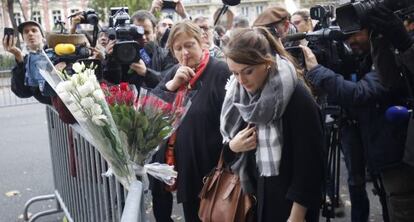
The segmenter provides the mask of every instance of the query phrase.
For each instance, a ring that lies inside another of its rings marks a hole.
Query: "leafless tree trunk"
[[[9,18],[14,30],[17,31],[17,26],[18,26],[15,19],[14,18],[14,8],[13,6],[14,0],[7,0],[7,9],[9,16]],[[20,41],[18,37],[17,40],[16,46],[20,48]]]

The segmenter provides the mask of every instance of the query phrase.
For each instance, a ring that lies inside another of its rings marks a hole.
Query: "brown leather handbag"
[[[239,176],[231,171],[230,169],[224,167],[223,153],[221,153],[217,167],[207,176],[203,180],[204,184],[199,196],[201,200],[200,203],[200,207],[198,213],[199,218],[204,222],[249,222],[254,220],[253,209],[254,202],[252,196],[243,192],[240,183]]]

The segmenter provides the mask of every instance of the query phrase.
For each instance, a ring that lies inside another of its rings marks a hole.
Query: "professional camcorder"
[[[110,16],[108,33],[108,38],[112,40],[117,40],[115,45],[113,49],[113,57],[121,64],[129,64],[140,61],[140,50],[142,49],[143,45],[138,42],[141,42],[144,34],[144,29],[140,26],[130,25],[130,17],[127,12],[126,8],[121,8],[114,13],[115,9],[111,9],[111,12],[113,12],[113,16]]]
[[[366,21],[366,17],[370,12],[374,8],[382,5],[402,17],[411,13],[414,12],[414,1],[410,0],[365,0],[359,2],[349,3],[342,5],[336,9],[337,22],[341,29],[345,33],[350,33],[361,30],[361,28],[365,26]]]
[[[347,35],[343,33],[341,29],[333,23],[334,13],[334,8],[331,6],[322,6],[318,5],[311,8],[310,11],[311,18],[319,21],[315,27],[315,31],[306,33],[299,33],[288,35],[285,39],[285,41],[295,41],[305,39],[308,41],[308,45],[316,56],[319,63],[329,68],[338,73],[351,73],[345,70],[353,69],[353,61],[352,50],[342,42],[346,39]],[[297,59],[300,65],[304,66],[303,55],[296,52],[301,52],[301,50],[296,50],[296,47],[285,48],[289,52]]]

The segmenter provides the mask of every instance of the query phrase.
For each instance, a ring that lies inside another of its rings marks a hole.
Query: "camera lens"
[[[131,41],[127,41],[125,42],[120,42],[115,45],[114,50],[114,55],[121,64],[130,64],[139,60],[139,46],[137,42]]]

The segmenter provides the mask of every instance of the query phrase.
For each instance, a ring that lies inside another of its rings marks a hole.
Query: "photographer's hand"
[[[4,37],[3,40],[3,48],[7,51],[11,53],[15,56],[16,61],[20,63],[23,62],[24,58],[22,51],[17,47],[16,46],[16,38],[12,37],[14,36],[10,36],[8,37]]]
[[[109,40],[108,44],[106,45],[105,50],[106,54],[111,55],[113,53],[113,49],[115,45],[116,41],[117,40]]]
[[[237,133],[235,137],[229,142],[229,146],[232,151],[237,153],[242,152],[244,152],[255,149],[257,146],[257,138],[256,127],[251,127],[249,124],[247,127]]]
[[[71,23],[70,34],[75,34],[76,32],[77,25],[80,24],[82,19],[84,19],[84,17],[80,14],[83,12],[77,12],[79,13],[71,18]]]
[[[177,14],[181,16],[182,19],[188,19],[187,16],[187,14],[184,6],[181,0],[178,0],[176,6],[175,10]]]
[[[152,3],[150,11],[153,15],[154,14],[160,12],[162,8],[163,2],[162,0],[153,0]]]
[[[300,45],[300,46],[302,49],[305,59],[306,68],[307,70],[311,70],[312,69],[318,65],[318,62],[315,55],[309,47]]]
[[[130,69],[134,70],[137,74],[144,77],[146,75],[147,69],[145,64],[141,58],[138,63],[133,63],[130,65]]]
[[[410,37],[405,28],[403,23],[400,18],[391,11],[384,6],[380,5],[374,8],[367,18],[367,22],[369,27],[383,35],[392,43],[395,48],[402,52],[410,48],[413,43]]]

